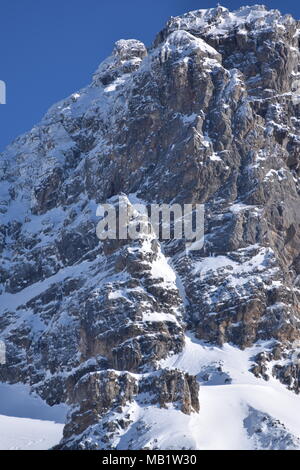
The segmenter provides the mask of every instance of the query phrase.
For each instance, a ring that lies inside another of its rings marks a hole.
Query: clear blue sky
[[[1,55],[0,78],[7,83],[7,105],[0,105],[0,152],[14,138],[28,130],[38,121],[51,105],[89,83],[92,74],[100,62],[111,52],[114,42],[121,38],[137,38],[149,45],[157,32],[161,29],[168,18],[193,9],[215,7],[217,2],[205,0],[31,0],[0,0],[0,47]],[[294,0],[286,0],[282,3],[277,0],[267,0],[263,2],[247,0],[224,0],[221,4],[231,9],[247,4],[263,3],[272,8],[277,8],[284,12],[293,14],[296,18],[300,18],[300,4]]]

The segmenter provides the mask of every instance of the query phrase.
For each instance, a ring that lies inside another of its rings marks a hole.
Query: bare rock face
[[[164,370],[159,374],[145,379],[141,387],[142,391],[154,396],[154,402],[158,402],[161,407],[165,407],[169,403],[179,403],[181,411],[186,414],[190,414],[192,411],[199,412],[199,404],[198,400],[199,386],[195,377],[193,377],[188,374],[184,374],[184,376],[180,370]]]
[[[299,393],[298,345],[300,326],[300,198],[299,194],[300,102],[296,85],[300,79],[299,22],[276,11],[254,6],[231,12],[222,7],[192,12],[170,20],[149,49],[137,40],[122,40],[117,42],[111,56],[99,66],[90,85],[52,107],[38,126],[12,143],[0,157],[0,337],[6,343],[7,361],[0,369],[1,381],[27,383],[51,405],[65,402],[71,407],[60,448],[117,448],[132,425],[145,434],[147,426],[139,418],[136,410],[140,406],[181,410],[182,414],[199,413],[198,383],[193,375],[178,369],[161,369],[163,360],[184,350],[186,329],[192,330],[198,339],[219,345],[230,342],[245,350],[259,342],[268,343],[268,352],[253,359],[252,373],[266,379],[272,374],[291,389]],[[183,240],[164,242],[152,234],[137,240],[98,240],[96,233],[98,203],[115,203],[120,195],[129,206],[135,198],[146,203],[205,203],[205,243],[201,250],[186,251]]]
[[[58,448],[72,449],[77,448],[85,449],[106,447],[110,448],[112,440],[117,437],[120,430],[126,430],[132,423],[127,414],[124,418],[121,414],[124,407],[136,400],[143,406],[157,405],[162,408],[167,408],[171,403],[182,412],[188,415],[194,412],[199,412],[199,385],[195,378],[178,370],[165,370],[153,373],[144,377],[137,377],[127,373],[108,370],[109,371],[89,373],[85,375],[77,382],[73,391],[74,411],[69,414],[69,420],[64,429],[64,441]],[[107,440],[107,432],[111,433],[111,441]],[[94,436],[91,440],[91,426]],[[119,419],[115,418],[114,413],[119,415]]]

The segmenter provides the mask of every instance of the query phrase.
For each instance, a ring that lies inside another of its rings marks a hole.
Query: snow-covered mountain
[[[259,5],[232,12],[223,7],[194,11],[170,20],[149,49],[134,39],[117,41],[111,56],[98,67],[90,85],[52,107],[40,123],[11,144],[0,157],[0,338],[6,345],[6,365],[0,365],[0,380],[9,384],[24,383],[50,405],[68,404],[69,412],[58,449],[300,449],[299,395],[300,307],[300,165],[300,53],[299,44],[300,22]],[[148,203],[205,203],[205,241],[202,250],[186,251],[184,240],[162,241],[152,233],[139,240],[108,240],[99,243],[96,233],[98,203],[118,204],[119,198],[130,207],[136,200]]]

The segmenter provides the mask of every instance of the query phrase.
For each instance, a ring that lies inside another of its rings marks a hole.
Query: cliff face
[[[299,393],[300,289],[300,195],[299,191],[300,103],[298,84],[300,79],[299,21],[255,5],[232,13],[221,7],[191,12],[170,20],[149,49],[137,40],[118,40],[111,56],[99,66],[90,85],[51,108],[40,124],[10,145],[0,157],[0,253],[0,332],[6,346],[7,362],[0,370],[2,381],[27,383],[50,404],[65,402],[71,407],[60,448],[170,448],[172,440],[160,440],[154,423],[149,421],[151,410],[171,424],[173,412],[193,420],[199,411],[199,383],[208,383],[214,377],[231,387],[230,373],[201,349],[185,361],[191,330],[194,343],[206,341],[216,350],[227,342],[234,348],[251,352],[245,371],[253,381],[279,381],[295,392]],[[120,194],[129,206],[138,199],[147,203],[205,203],[205,242],[202,250],[186,252],[183,241],[163,242],[152,234],[136,241],[99,242],[96,236],[96,204],[107,202],[115,203]],[[299,445],[295,436],[271,422],[276,416],[264,418],[250,406],[244,425],[250,440],[264,448],[278,446],[279,441],[292,448]],[[256,436],[253,423],[266,421],[265,439]],[[187,427],[182,430],[182,445],[194,448],[202,444],[186,439]],[[197,370],[198,353],[205,358]]]

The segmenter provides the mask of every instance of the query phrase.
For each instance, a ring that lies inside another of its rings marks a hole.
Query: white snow
[[[272,257],[272,250],[265,248],[261,248],[253,257],[246,261],[240,263],[226,256],[220,255],[203,258],[199,261],[195,262],[193,274],[200,277],[201,279],[205,279],[208,273],[215,272],[219,275],[224,277],[233,287],[241,286],[247,283],[250,275],[252,280],[260,280],[260,274],[269,272],[273,269],[270,260]]]
[[[185,52],[185,54],[190,50],[197,49],[203,53],[215,58],[219,57],[219,53],[202,39],[194,36],[186,31],[182,30],[178,30],[171,33],[167,38],[165,42],[162,47],[162,50],[165,52],[173,50],[180,53]]]
[[[13,294],[5,292],[1,297],[1,307],[0,311],[4,312],[7,310],[11,311],[15,311],[18,306],[26,304],[29,300],[39,295],[43,292],[53,284],[59,282],[61,282],[68,277],[76,276],[76,275],[81,275],[85,272],[92,266],[93,262],[83,261],[82,263],[65,268],[59,271],[52,276],[29,286],[23,289],[19,292]]]
[[[207,35],[222,36],[229,34],[236,28],[239,28],[239,33],[244,35],[248,33],[245,27],[246,24],[254,24],[253,32],[270,29],[270,27],[283,28],[285,23],[289,21],[289,17],[282,17],[277,10],[268,10],[262,5],[254,5],[252,6],[246,6],[231,12],[227,9],[220,6],[216,8],[197,10],[189,12],[179,17],[172,18],[170,21],[170,28],[178,30],[184,29],[204,31]]]
[[[151,273],[154,278],[163,278],[165,284],[173,287],[176,288],[176,276],[174,271],[170,266],[165,256],[160,252],[159,251],[158,257],[152,262],[152,266]]]
[[[236,214],[242,211],[247,210],[251,210],[256,213],[258,213],[261,211],[255,206],[251,205],[247,205],[243,203],[235,203],[230,206],[230,211]]]
[[[54,423],[54,422],[12,417],[0,415],[0,450],[47,450],[59,443],[62,437],[63,424]]]
[[[137,449],[144,448],[205,450],[248,450],[276,447],[276,425],[293,439],[297,447],[297,440],[300,436],[300,398],[271,376],[268,382],[260,378],[256,378],[249,370],[252,363],[251,358],[262,350],[266,350],[272,345],[266,342],[257,345],[243,351],[227,343],[222,347],[210,346],[196,339],[191,333],[186,338],[186,344],[182,353],[174,355],[160,362],[161,368],[176,368],[197,376],[200,386],[199,398],[200,402],[200,412],[187,415],[170,404],[165,410],[153,405],[146,406],[139,400],[135,400],[126,406],[122,413],[129,414],[132,423],[128,429],[117,436],[114,441],[116,448],[124,450],[130,448]],[[271,426],[263,430],[265,441],[259,439],[259,431],[254,437],[249,433],[245,420],[251,415],[252,427],[259,428],[260,423],[258,417],[259,413],[276,420],[271,422]],[[209,381],[203,377],[209,368],[212,377]],[[281,440],[280,445],[284,446],[285,442]],[[222,366],[222,372],[217,370]],[[287,448],[290,444],[287,439]]]
[[[42,399],[34,395],[30,395],[28,386],[20,384],[11,385],[0,383],[0,450],[45,450],[50,448],[59,443],[62,435],[67,409],[65,405],[48,406]]]
[[[185,425],[190,432],[198,449],[213,449],[217,450],[224,449],[252,449],[252,444],[244,427],[243,420],[247,417],[249,407],[268,414],[277,419],[296,437],[300,438],[300,398],[275,379],[271,377],[268,382],[253,375],[249,370],[252,363],[251,358],[260,351],[267,348],[267,344],[258,345],[243,351],[226,343],[223,347],[208,346],[191,336],[186,336],[186,345],[184,351],[180,354],[160,362],[162,367],[178,368],[198,376],[201,385],[199,397],[201,406],[200,413],[191,415]],[[206,385],[198,374],[210,364],[221,364],[223,370],[231,378],[232,383],[220,385],[210,382]],[[169,422],[171,429],[175,428],[175,422],[174,426]],[[155,429],[155,433],[159,433],[159,429]]]
[[[222,159],[215,153],[214,153],[210,156],[210,160],[213,161],[222,161]]]

